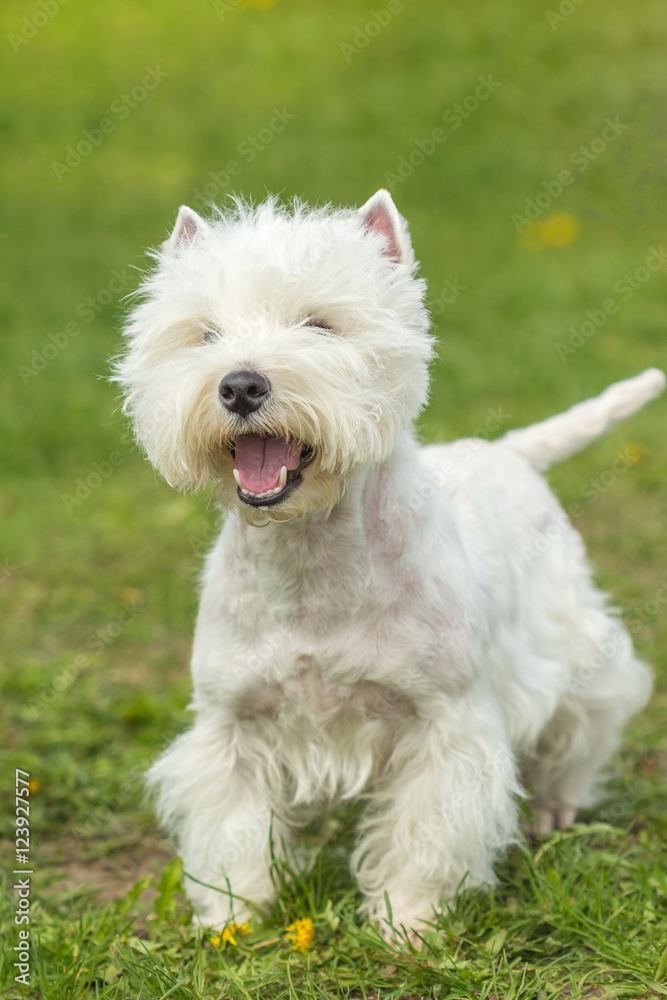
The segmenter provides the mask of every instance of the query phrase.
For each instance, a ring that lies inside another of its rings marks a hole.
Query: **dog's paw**
[[[568,806],[562,806],[557,808],[537,807],[533,808],[533,819],[524,824],[524,831],[527,837],[547,837],[557,829],[561,830],[571,825],[574,821],[576,810]]]
[[[217,908],[193,914],[192,924],[204,933],[221,934],[226,928],[238,928],[245,925],[253,915],[249,909],[235,910],[233,914],[231,910],[221,911]]]

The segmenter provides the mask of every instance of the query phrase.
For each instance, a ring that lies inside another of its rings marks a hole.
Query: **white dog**
[[[396,927],[417,928],[458,888],[491,882],[494,859],[518,837],[516,797],[529,790],[542,833],[571,822],[577,810],[595,802],[596,787],[627,719],[647,702],[651,679],[617,617],[593,585],[581,540],[538,473],[585,446],[662,391],[665,375],[653,368],[556,417],[491,443],[475,440],[418,448],[411,425],[426,401],[432,340],[407,228],[387,192],[379,191],[360,211],[239,205],[209,222],[183,207],[127,326],[128,349],[117,370],[138,437],[153,465],[176,487],[202,488],[212,479],[228,518],[207,560],[193,653],[194,723],[150,770],[165,825],[176,834],[189,878],[189,894],[202,924],[219,926],[272,899],[271,852],[280,853],[313,813],[339,800],[362,797],[366,804],[352,861],[368,917],[383,919],[387,892]]]

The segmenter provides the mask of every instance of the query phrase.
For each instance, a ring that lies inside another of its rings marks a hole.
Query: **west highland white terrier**
[[[127,325],[128,348],[116,370],[139,441],[156,469],[175,487],[200,489],[213,480],[221,509],[231,512],[206,562],[192,661],[194,723],[149,771],[164,825],[176,836],[187,874],[188,892],[201,925],[220,926],[273,899],[272,856],[291,851],[297,829],[330,804],[359,797],[365,804],[351,865],[363,896],[362,913],[383,922],[388,894],[395,926],[414,934],[456,890],[492,882],[494,860],[518,838],[517,797],[529,793],[541,833],[570,824],[578,810],[595,803],[598,784],[627,719],[646,704],[652,683],[619,619],[593,584],[582,541],[538,472],[575,453],[662,391],[666,377],[653,368],[564,413],[491,442],[476,439],[418,447],[411,425],[426,402],[432,339],[407,225],[382,189],[359,210],[283,208],[273,198],[256,208],[242,203],[207,222],[183,206]]]

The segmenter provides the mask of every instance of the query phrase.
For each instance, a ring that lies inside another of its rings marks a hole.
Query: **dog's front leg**
[[[492,864],[498,853],[516,838],[516,813],[514,794],[518,792],[514,761],[505,739],[502,723],[492,706],[470,699],[448,702],[437,715],[413,722],[397,743],[380,780],[371,795],[371,801],[360,827],[361,838],[351,861],[365,900],[361,910],[372,918],[381,920],[384,936],[393,936],[386,919],[385,891],[389,897],[395,929],[423,930],[423,921],[433,920],[433,908],[454,896],[459,886],[469,887],[491,882],[494,878]]]
[[[243,754],[243,741],[239,723],[222,724],[217,717],[200,715],[192,729],[181,736],[151,768],[147,780],[158,792],[160,818],[167,829],[175,835],[184,864],[186,889],[196,912],[196,918],[202,926],[223,927],[229,920],[244,921],[252,912],[246,901],[261,906],[273,898],[274,890],[270,874],[271,854],[271,835],[279,853],[282,839],[288,835],[285,826],[273,815],[269,791],[256,755],[253,760]]]

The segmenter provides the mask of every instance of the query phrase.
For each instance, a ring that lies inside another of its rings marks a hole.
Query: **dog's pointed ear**
[[[380,188],[358,211],[365,231],[381,234],[385,239],[384,253],[393,261],[410,265],[414,265],[414,256],[406,222],[399,213],[388,191]]]
[[[188,248],[199,235],[203,235],[209,228],[208,224],[193,210],[186,206],[181,206],[175,226],[165,245],[167,249],[173,253],[178,253]]]

